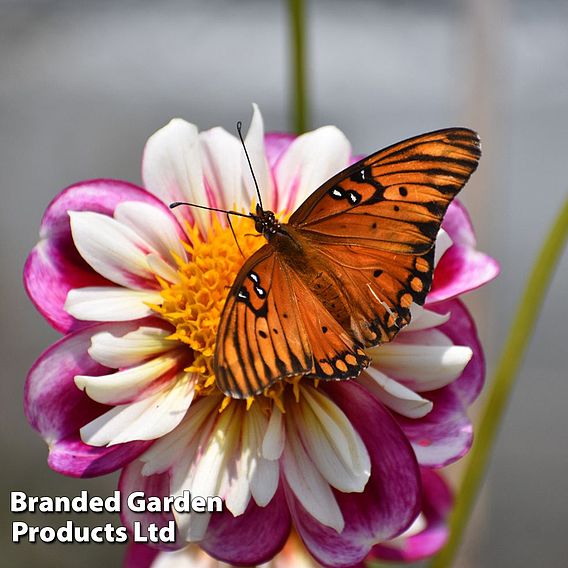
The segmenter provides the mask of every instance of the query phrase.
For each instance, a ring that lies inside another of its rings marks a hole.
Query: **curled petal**
[[[74,376],[81,373],[102,374],[108,370],[89,357],[88,350],[93,335],[105,331],[122,335],[137,328],[138,322],[116,324],[101,324],[70,334],[55,344],[41,355],[28,374],[25,392],[25,411],[29,422],[42,436],[49,445],[50,452],[49,463],[52,468],[64,474],[76,477],[87,477],[105,474],[120,468],[140,454],[147,448],[149,442],[134,442],[107,448],[93,447],[83,443],[79,437],[79,430],[82,426],[106,412],[109,408],[91,400],[74,385]]]
[[[451,388],[445,388],[423,394],[433,403],[433,410],[424,417],[419,419],[409,419],[398,415],[397,420],[413,448],[420,465],[430,467],[442,467],[454,462],[466,454],[472,444],[473,432],[472,425],[466,414],[466,410],[459,396]]]
[[[494,279],[499,273],[499,265],[493,258],[472,248],[459,245],[454,245],[443,255],[436,267],[432,288],[427,299],[428,304],[447,300],[476,289]]]
[[[251,204],[251,200],[245,190],[243,182],[242,159],[242,147],[238,139],[221,127],[216,127],[209,130],[199,133],[199,145],[204,178],[208,191],[210,206],[226,209],[231,209],[235,206],[238,211],[243,207],[248,210]]]
[[[476,239],[470,219],[464,207],[458,200],[454,200],[450,205],[442,223],[442,227],[450,237],[453,244],[441,257],[436,266],[432,287],[427,299],[428,304],[444,301],[475,289],[492,280],[499,274],[499,265],[493,258],[476,250]]]
[[[159,356],[139,365],[107,375],[77,375],[74,382],[78,388],[86,392],[91,399],[104,404],[121,404],[135,400],[146,390],[148,386],[159,381],[161,387],[164,382],[173,380],[172,377],[181,365],[182,357],[178,351],[174,351]]]
[[[370,367],[358,377],[357,381],[373,394],[384,404],[391,409],[400,414],[409,418],[421,418],[431,411],[432,407],[432,402],[420,396],[410,389],[390,378],[375,368]]]
[[[24,284],[28,294],[38,310],[54,328],[61,332],[66,332],[84,325],[65,311],[63,307],[68,293],[71,289],[92,286],[104,286],[110,283],[102,277],[95,273],[79,254],[74,245],[71,233],[68,211],[89,211],[112,215],[118,204],[127,201],[141,201],[157,207],[166,208],[147,191],[125,182],[101,179],[83,182],[69,187],[59,194],[49,206],[42,220],[39,242],[29,255],[24,271]]]
[[[253,103],[253,114],[248,132],[245,141],[247,149],[262,197],[264,208],[273,211],[278,211],[277,197],[275,193],[274,184],[267,157],[266,156],[263,119],[257,105]],[[256,188],[247,162],[245,156],[241,153],[242,166],[244,181],[250,201],[246,204],[247,208],[253,200],[256,200]]]
[[[146,255],[153,251],[147,242],[138,235],[134,230],[110,217],[102,214],[90,212],[69,212],[74,243],[80,254],[95,271],[116,284],[129,288],[142,290],[156,288],[157,282],[146,261]]]
[[[140,326],[135,330],[120,336],[105,331],[95,334],[92,338],[88,352],[93,359],[101,364],[111,368],[119,368],[132,366],[149,358],[166,352],[176,347],[176,343],[166,338],[171,334],[170,330],[152,326]]]
[[[159,304],[163,301],[159,291],[131,290],[114,286],[101,286],[70,289],[64,304],[64,308],[67,313],[80,320],[89,321],[127,321],[144,318],[155,314],[148,304]]]
[[[183,232],[171,213],[160,208],[152,206],[146,203],[130,201],[121,203],[117,206],[114,213],[114,219],[124,226],[128,227],[143,239],[145,243],[159,254],[161,258],[175,266],[175,256],[186,260],[186,253],[183,244],[185,237]]]
[[[111,410],[81,428],[81,439],[86,443],[92,446],[109,446],[136,440],[154,440],[163,436],[173,430],[182,420],[193,399],[195,383],[195,378],[183,373],[174,376],[171,382],[155,394],[132,403],[116,406]]]
[[[332,126],[326,126],[300,136],[293,141],[279,160],[274,171],[278,194],[289,197],[286,202],[279,203],[279,207],[284,210],[293,211],[316,189],[324,182],[347,165],[351,151],[349,142],[341,131]]]
[[[200,205],[215,206],[210,200],[204,184],[199,144],[198,133],[196,126],[180,119],[174,119],[150,137],[147,142],[144,151],[142,165],[142,175],[145,187],[165,203],[168,204],[174,201],[186,201]],[[195,208],[179,207],[174,210],[174,214],[182,224],[186,221],[192,225],[197,224],[202,234],[206,234],[210,218],[209,212]]]
[[[453,345],[451,340],[443,333],[437,329],[426,330],[401,334],[396,341],[367,350],[372,357],[374,366],[389,376],[393,377],[412,389],[418,392],[428,391],[440,388],[454,381],[459,377],[472,357],[473,351],[469,346]]]
[[[465,345],[472,351],[472,357],[457,380],[447,387],[458,393],[466,406],[471,405],[479,395],[483,386],[485,377],[485,360],[483,350],[478,337],[474,320],[464,304],[459,299],[433,305],[432,309],[440,313],[451,313],[451,318],[438,329],[456,344]]]
[[[381,543],[373,548],[369,559],[377,559],[389,561],[415,562],[433,556],[443,547],[447,539],[449,531],[447,521],[453,502],[453,497],[449,487],[441,475],[434,471],[422,468],[421,472],[422,484],[422,515],[424,519],[424,527],[417,532],[412,533],[408,531],[392,541]]]

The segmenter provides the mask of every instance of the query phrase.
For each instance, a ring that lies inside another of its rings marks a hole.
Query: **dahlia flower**
[[[142,169],[144,188],[120,181],[101,179],[74,184],[55,198],[43,216],[39,242],[28,257],[24,276],[27,292],[40,312],[64,337],[40,356],[28,375],[25,397],[27,418],[49,445],[49,465],[58,472],[77,477],[97,476],[121,469],[120,487],[123,495],[139,489],[149,495],[221,495],[226,505],[222,514],[135,514],[123,509],[122,522],[164,523],[175,518],[179,547],[195,541],[212,557],[235,564],[256,564],[270,560],[283,546],[293,525],[310,553],[323,565],[350,566],[364,559],[375,544],[397,537],[413,523],[420,510],[420,467],[443,467],[461,457],[471,445],[472,429],[465,411],[480,392],[484,376],[483,356],[472,319],[458,296],[490,280],[497,274],[497,263],[475,249],[475,238],[465,210],[455,201],[448,211],[437,241],[437,263],[432,290],[424,308],[414,308],[412,321],[391,343],[367,350],[373,364],[355,380],[337,383],[283,382],[281,389],[248,401],[228,399],[216,388],[212,364],[218,321],[229,288],[244,260],[222,215],[194,208],[167,209],[171,201],[187,201],[219,208],[248,210],[254,198],[254,187],[238,139],[219,127],[199,133],[195,126],[177,118],[149,138],[144,151]],[[327,126],[303,135],[264,134],[261,114],[255,106],[246,142],[267,209],[288,215],[320,184],[353,160],[349,143],[337,127]],[[241,249],[247,257],[263,244],[247,218],[232,223]]]

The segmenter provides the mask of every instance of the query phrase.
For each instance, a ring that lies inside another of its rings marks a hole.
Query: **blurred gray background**
[[[140,182],[140,155],[146,138],[172,117],[181,116],[205,128],[220,125],[232,130],[236,121],[250,118],[252,100],[260,105],[268,130],[290,130],[287,14],[285,1],[240,0],[178,1],[15,1],[0,1],[0,136],[1,358],[2,536],[8,542],[13,518],[8,511],[8,491],[21,489],[33,495],[53,494],[76,495],[82,488],[104,496],[115,488],[116,476],[82,482],[57,475],[46,466],[46,446],[24,420],[21,401],[25,374],[40,352],[58,338],[30,304],[20,283],[23,262],[36,241],[41,216],[49,201],[64,187],[83,178],[110,177]],[[485,157],[464,195],[477,227],[480,247],[500,260],[503,275],[485,290],[471,294],[467,302],[475,312],[492,371],[533,259],[568,189],[568,3],[564,1],[494,0],[309,1],[309,78],[312,103],[311,127],[334,123],[347,134],[357,153],[366,153],[419,132],[463,124],[481,132]],[[553,284],[506,417],[475,519],[457,566],[488,567],[566,566],[568,554],[568,442],[566,338],[568,314],[568,267],[565,255]],[[118,566],[124,550],[120,545],[4,544],[1,556],[5,566]],[[29,521],[42,526],[66,521],[67,517],[33,517]],[[107,522],[102,516],[75,516],[79,524]]]

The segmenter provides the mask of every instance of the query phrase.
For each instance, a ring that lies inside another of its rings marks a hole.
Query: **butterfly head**
[[[280,224],[272,211],[263,210],[261,206],[257,204],[256,209],[256,214],[252,215],[255,221],[255,230],[262,235],[269,239],[272,236],[277,234],[280,228]]]

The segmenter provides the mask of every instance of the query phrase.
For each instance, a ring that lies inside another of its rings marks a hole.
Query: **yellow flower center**
[[[197,227],[188,227],[189,244],[183,244],[188,253],[188,261],[176,257],[179,282],[171,283],[160,279],[163,304],[151,307],[176,328],[170,339],[186,343],[194,351],[194,361],[185,371],[199,374],[198,393],[207,394],[216,390],[213,362],[218,325],[228,292],[245,260],[249,257],[265,243],[264,238],[255,233],[252,221],[242,218],[232,219],[235,237],[230,228],[222,225],[217,216],[213,216],[213,220],[204,238]]]
[[[189,244],[183,243],[188,255],[187,260],[175,256],[179,281],[173,284],[158,277],[163,301],[161,305],[151,305],[152,309],[175,327],[175,332],[168,338],[187,344],[194,353],[193,362],[184,371],[198,374],[196,395],[220,394],[216,386],[213,362],[218,328],[222,311],[229,291],[244,262],[265,243],[265,239],[254,231],[253,222],[244,218],[232,218],[234,236],[230,228],[222,225],[217,216],[213,216],[212,222],[204,238],[197,227],[187,226]],[[260,403],[264,411],[269,411],[274,403],[285,413],[283,397],[286,385],[291,385],[294,398],[298,401],[300,397],[300,375],[293,377],[288,377],[266,389],[261,397],[252,397],[247,400],[247,409],[254,400]],[[221,412],[231,401],[231,397],[225,397],[220,408]],[[319,384],[316,379],[312,384]]]

